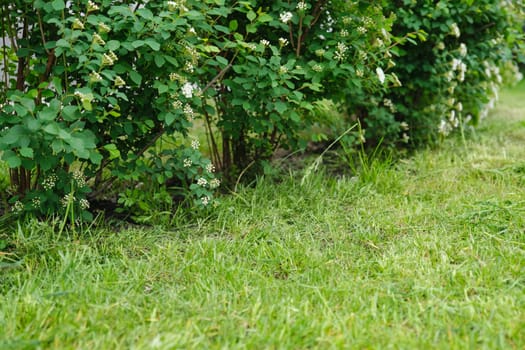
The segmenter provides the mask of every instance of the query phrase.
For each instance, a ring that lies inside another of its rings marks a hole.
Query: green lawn
[[[425,349],[525,349],[525,85],[504,92],[499,106],[475,133],[465,140],[449,140],[439,149],[422,151],[389,169],[379,162],[362,179],[330,176],[317,171],[301,186],[301,173],[290,173],[278,183],[263,179],[257,186],[226,197],[207,219],[195,219],[191,225],[170,229],[87,230],[83,235],[55,237],[59,224],[33,222],[3,237],[12,247],[0,255],[0,349],[237,349],[332,349],[364,348]]]

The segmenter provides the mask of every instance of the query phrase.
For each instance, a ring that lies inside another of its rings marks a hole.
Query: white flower
[[[323,67],[321,65],[317,64],[316,64],[312,67],[312,71],[313,69],[314,71],[319,73],[323,71]]]
[[[199,149],[200,145],[200,143],[197,139],[193,139],[191,142],[191,147],[195,150]]]
[[[13,213],[19,213],[23,211],[24,210],[24,206],[22,202],[18,201],[16,201],[13,205],[11,209]]]
[[[390,75],[393,81],[394,85],[394,86],[398,87],[402,86],[402,84],[398,77],[395,73],[396,72],[392,72]]]
[[[74,180],[79,188],[82,188],[86,186],[86,180],[84,174],[79,170],[75,170],[72,175],[73,180]]]
[[[75,20],[73,22],[72,28],[75,29],[84,29],[84,24],[77,18],[75,18]]]
[[[114,82],[115,86],[119,87],[120,86],[125,86],[126,84],[126,83],[121,77],[117,75],[114,80]]]
[[[347,37],[349,34],[347,30],[346,29],[342,29],[340,32],[341,37]]]
[[[184,158],[183,165],[185,168],[193,166],[191,165],[193,164],[191,159],[187,158],[185,160]]]
[[[458,27],[457,23],[453,23],[450,27],[450,34],[451,34],[456,37],[459,38],[461,34],[460,31],[459,27]]]
[[[280,75],[288,73],[288,68],[285,66],[280,66],[279,70],[279,74],[282,74]]]
[[[57,180],[58,180],[58,178],[55,174],[51,174],[42,181],[42,186],[44,189],[45,190],[49,190],[54,188]]]
[[[95,33],[94,33],[92,38],[92,42],[103,46],[106,44],[104,40],[103,40],[99,34]]]
[[[90,78],[90,82],[99,82],[103,80],[102,76],[97,72],[93,71],[89,76]]]
[[[182,87],[182,94],[187,98],[192,98],[193,94],[193,92],[194,88],[192,84],[188,82],[186,82]]]
[[[385,39],[385,40],[389,40],[390,37],[387,31],[383,28],[382,27],[381,32],[382,34]]]
[[[290,12],[285,12],[280,14],[280,18],[281,22],[285,23],[285,24],[289,22],[293,17],[293,14]]]
[[[452,64],[452,70],[457,70],[460,65],[461,65],[462,61],[458,59],[454,58],[452,61],[451,66]]]
[[[197,184],[200,186],[204,186],[203,187],[207,185],[208,183],[208,181],[204,178],[202,177],[197,180]]]
[[[207,206],[209,204],[210,200],[211,199],[207,196],[205,196],[201,198],[201,201],[204,206]]]
[[[401,129],[407,131],[405,130],[409,130],[409,126],[408,123],[404,122],[401,122],[400,125]]]
[[[90,206],[90,204],[88,200],[83,198],[79,200],[79,205],[82,210],[85,210],[89,208]]]
[[[303,1],[301,1],[297,4],[296,9],[300,11],[305,11],[308,7],[308,5]]]
[[[462,57],[465,57],[467,54],[467,48],[466,44],[462,43],[461,43],[459,48],[459,52]]]
[[[441,121],[438,127],[438,131],[441,135],[446,136],[450,133],[451,129],[450,125],[444,120],[441,120]]]
[[[450,113],[449,119],[452,123],[456,118],[456,112],[455,110],[451,110]]]
[[[36,197],[32,199],[32,203],[33,207],[38,208],[40,207],[41,203],[41,201],[39,197]]]
[[[211,163],[210,163],[206,165],[206,171],[209,173],[213,173],[215,170],[215,166]]]
[[[402,136],[402,140],[404,143],[408,143],[410,138],[407,133],[403,133]]]
[[[212,179],[210,182],[210,188],[213,189],[214,189],[220,186],[220,182],[221,183],[219,179]]]
[[[107,33],[111,31],[111,28],[109,26],[102,22],[101,21],[98,25],[98,31],[101,33]]]
[[[288,39],[284,38],[279,38],[279,44],[281,47],[285,47],[284,46],[288,45],[289,42]]]
[[[95,11],[99,10],[99,6],[95,3],[93,1],[89,0],[88,3],[87,8],[88,12]]]
[[[377,67],[376,69],[376,73],[379,80],[382,85],[385,81],[385,75],[381,67]]]
[[[360,27],[357,27],[357,31],[362,34],[365,34],[367,31],[368,30],[364,27],[362,26],[358,26]]]
[[[360,69],[357,69],[356,71],[356,75],[357,77],[362,78],[364,76],[364,72]]]
[[[115,61],[111,55],[107,54],[103,54],[102,61],[102,66],[110,66],[114,64],[115,62]]]
[[[185,64],[184,68],[183,68],[185,72],[189,73],[193,73],[194,71],[194,65],[191,63],[193,62],[187,61]]]
[[[346,52],[348,49],[348,48],[343,42],[339,42],[337,45],[335,55],[334,53],[334,58],[339,61],[340,61],[344,60],[346,56]]]
[[[269,41],[265,39],[261,39],[260,41],[260,45],[261,44],[266,47],[270,45],[270,42]]]
[[[172,102],[172,107],[175,109],[181,109],[183,106],[182,102],[180,100],[176,99]]]
[[[73,194],[69,193],[70,194],[66,194],[61,200],[61,203],[63,207],[67,207],[69,203],[73,203],[75,200],[75,198]]]
[[[194,112],[190,105],[188,104],[187,103],[184,107],[183,112],[190,121],[193,120],[194,116]]]
[[[323,49],[317,49],[315,52],[316,56],[321,57],[323,57],[325,53],[325,50]]]

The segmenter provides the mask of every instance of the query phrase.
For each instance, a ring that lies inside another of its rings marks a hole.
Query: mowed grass
[[[32,222],[2,236],[11,246],[0,255],[0,349],[365,349],[525,349],[525,90],[525,85],[504,92],[498,108],[476,133],[462,140],[449,140],[439,149],[423,151],[390,167],[377,161],[361,178],[314,173],[301,185],[302,174],[293,172],[276,182],[262,179],[255,188],[245,188],[228,197],[206,218],[194,219],[189,225],[172,228],[130,229],[117,232],[107,229],[89,229],[81,234],[64,234],[57,239],[58,224]]]

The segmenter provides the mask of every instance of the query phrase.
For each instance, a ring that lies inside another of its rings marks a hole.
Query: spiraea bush
[[[413,43],[407,42],[396,50],[396,65],[393,69],[403,84],[399,89],[391,90],[387,94],[382,114],[373,115],[366,120],[368,136],[374,138],[384,138],[386,142],[394,143],[404,139],[418,145],[435,141],[467,125],[474,125],[484,118],[498,97],[498,90],[504,82],[503,75],[513,79],[521,79],[516,63],[522,56],[521,51],[523,16],[523,1],[463,0],[454,1],[406,0],[389,1],[384,8],[386,14],[395,15],[396,20],[392,30],[394,35],[420,29],[428,34],[426,40]],[[399,127],[387,127],[393,123]]]
[[[47,215],[73,210],[88,219],[90,200],[113,193],[119,194],[119,203],[134,208],[151,205],[144,188],[158,189],[164,206],[169,207],[170,198],[191,199],[196,206],[207,207],[213,202],[213,191],[220,185],[215,169],[227,179],[236,179],[251,167],[253,171],[279,147],[300,148],[306,144],[305,131],[323,122],[315,112],[318,101],[330,100],[338,115],[346,115],[348,127],[360,120],[369,140],[384,138],[394,143],[400,140],[432,138],[443,118],[443,131],[472,115],[475,120],[489,101],[487,95],[498,83],[498,67],[511,58],[511,6],[489,1],[439,2],[435,7],[433,1],[261,1],[189,0],[132,2],[108,0],[48,1],[15,0],[2,3],[0,28],[3,39],[0,54],[4,74],[1,81],[0,148],[3,160],[10,168],[12,210]],[[208,141],[208,157],[200,152],[204,138]]]
[[[298,132],[314,124],[313,103],[325,96],[340,102],[352,96],[366,96],[385,89],[388,45],[377,45],[377,37],[389,43],[392,18],[384,18],[381,6],[358,1],[271,2],[255,0],[231,3],[223,0],[142,2],[130,4],[126,1],[31,1],[19,0],[2,4],[2,34],[8,42],[1,51],[5,72],[0,90],[4,101],[0,119],[0,147],[2,158],[10,168],[13,210],[50,214],[72,207],[88,217],[89,199],[105,194],[119,181],[129,188],[142,181],[168,182],[183,196],[193,196],[199,206],[207,206],[212,200],[212,191],[219,183],[212,171],[216,166],[222,173],[236,175],[251,162],[268,158],[278,146],[298,146]],[[192,124],[199,117],[208,136],[213,164],[199,153],[198,141],[189,134],[205,132]],[[141,192],[127,189],[122,195],[121,203],[137,203]]]

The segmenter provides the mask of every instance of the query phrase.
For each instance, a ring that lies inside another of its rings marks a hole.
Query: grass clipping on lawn
[[[0,262],[15,258],[22,262],[13,268],[0,268],[0,349],[169,349],[358,348],[525,349],[525,101],[525,85],[504,92],[498,108],[467,141],[449,140],[439,149],[422,151],[390,168],[378,164],[378,171],[364,181],[347,178],[335,178],[316,172],[301,186],[301,174],[291,174],[279,184],[263,180],[253,189],[240,189],[236,196],[225,197],[210,217],[192,225],[175,229],[132,229],[118,233],[93,229],[79,237],[55,238],[53,224],[34,222],[10,235],[15,251],[0,256]]]

